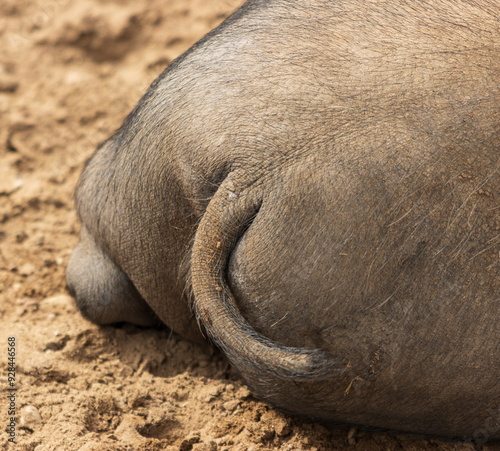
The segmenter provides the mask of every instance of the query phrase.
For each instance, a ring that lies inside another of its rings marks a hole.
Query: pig
[[[479,441],[500,438],[500,44],[500,11],[496,2],[485,0],[348,0],[250,0],[180,57],[158,77],[115,134],[102,144],[86,164],[75,192],[76,208],[82,225],[80,241],[67,266],[67,284],[85,318],[100,324],[128,321],[145,327],[163,323],[187,339],[201,342],[205,336],[219,347],[256,396],[285,412],[326,421]]]

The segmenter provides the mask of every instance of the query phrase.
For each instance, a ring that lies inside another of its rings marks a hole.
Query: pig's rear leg
[[[151,326],[160,324],[154,313],[142,298],[126,274],[117,266],[111,260],[100,248],[86,230],[82,226],[81,240],[71,255],[66,272],[66,279],[69,290],[76,300],[78,306],[84,316],[91,321],[100,324],[107,324],[121,322],[127,322],[143,326]]]

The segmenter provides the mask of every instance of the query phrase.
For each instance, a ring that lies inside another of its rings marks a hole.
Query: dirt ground
[[[355,450],[474,450],[470,444],[328,426],[285,416],[254,398],[219,354],[211,348],[194,345],[166,330],[150,330],[126,325],[119,327],[98,327],[81,318],[65,287],[64,272],[68,257],[78,238],[79,227],[72,205],[72,194],[83,164],[98,144],[113,132],[164,67],[222,20],[239,4],[238,0],[0,0],[0,303],[1,377],[0,428],[1,449],[44,450],[312,450],[346,449]],[[15,391],[8,392],[7,337],[15,337]],[[7,394],[15,393],[15,444],[11,444]],[[485,450],[500,449],[497,445],[484,445]]]

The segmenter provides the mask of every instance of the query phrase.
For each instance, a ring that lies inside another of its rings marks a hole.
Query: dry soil
[[[166,330],[149,330],[127,325],[119,327],[98,327],[82,319],[65,287],[64,270],[71,251],[78,239],[79,226],[72,206],[72,194],[83,164],[99,143],[111,135],[163,68],[221,21],[237,6],[240,0],[0,0],[0,384],[2,395],[0,406],[0,445],[1,449],[42,450],[323,450],[338,449],[361,450],[474,450],[470,444],[329,426],[289,417],[253,398],[220,354],[209,347],[196,346]],[[7,396],[7,337],[16,337],[16,444],[8,444],[9,420]]]

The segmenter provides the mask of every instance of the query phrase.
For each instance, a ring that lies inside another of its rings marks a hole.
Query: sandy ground
[[[82,166],[98,144],[112,133],[165,66],[223,19],[237,6],[240,0],[0,0],[0,324],[1,356],[0,449],[45,450],[265,450],[269,449],[302,450],[348,449],[353,450],[474,450],[472,445],[385,433],[365,432],[317,424],[286,416],[253,398],[219,353],[208,347],[194,345],[166,330],[148,330],[127,325],[119,327],[97,327],[81,318],[65,288],[64,269],[71,251],[77,242],[79,228],[72,205],[72,193]],[[7,336],[16,338],[15,392],[8,392]],[[10,434],[7,394],[15,393],[15,445],[7,442]],[[484,450],[500,449],[497,445],[485,445]]]

